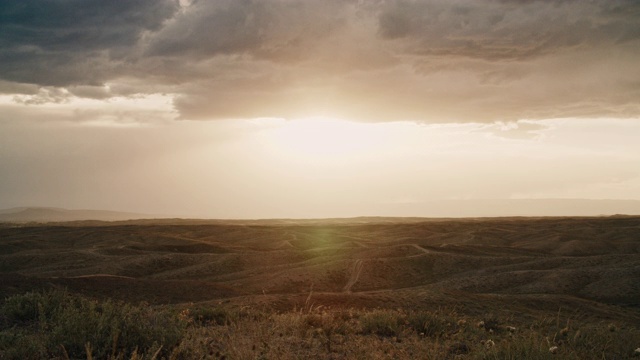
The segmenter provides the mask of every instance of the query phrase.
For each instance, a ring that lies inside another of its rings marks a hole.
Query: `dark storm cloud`
[[[153,42],[148,53],[157,56],[172,56],[197,55],[201,57],[214,56],[218,54],[229,54],[243,52],[259,46],[263,37],[262,30],[268,25],[269,17],[265,4],[253,4],[247,1],[231,1],[202,2],[194,4],[187,14],[181,14],[158,35]]]
[[[350,1],[263,1],[241,0],[198,1],[176,17],[174,21],[161,30],[150,44],[148,54],[156,56],[182,56],[186,55],[200,58],[226,54],[248,54],[261,58],[284,58],[290,56],[299,57],[313,43],[336,32],[346,22],[345,10],[349,5]]]
[[[448,1],[441,0],[427,1],[399,1],[386,2],[378,18],[380,37],[391,40],[400,39],[406,41],[405,51],[413,54],[466,57],[484,59],[491,61],[510,60],[525,60],[529,58],[568,49],[618,43],[635,40],[640,34],[640,23],[633,14],[638,14],[638,2],[626,1]]]
[[[0,20],[3,30],[3,37],[0,41],[4,46],[18,45],[19,46],[32,45],[48,50],[55,50],[102,49],[130,45],[136,43],[142,31],[158,29],[176,10],[176,4],[171,1],[145,0],[128,1],[76,0],[22,0],[0,2]]]
[[[640,58],[640,2],[628,0],[559,1],[489,0],[382,0],[378,1],[300,0],[232,0],[196,1],[188,7],[170,0],[112,1],[89,0],[50,1],[0,2],[0,80],[0,92],[8,93],[19,83],[66,87],[66,92],[28,90],[43,101],[54,101],[65,95],[96,98],[143,93],[175,93],[175,106],[182,119],[208,119],[328,115],[368,121],[406,120],[429,121],[511,121],[519,119],[570,116],[640,116],[640,72],[637,65]]]
[[[173,0],[138,0],[134,1],[118,0],[114,1],[92,0],[21,0],[21,1],[0,1],[0,76],[4,79],[13,81],[48,85],[87,84],[95,84],[108,79],[112,74],[114,63],[128,56],[145,32],[157,30],[179,9]]]

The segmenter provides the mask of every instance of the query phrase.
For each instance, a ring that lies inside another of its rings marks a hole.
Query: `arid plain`
[[[52,224],[6,224],[0,228],[0,294],[4,297],[29,290],[56,287],[96,297],[107,297],[134,302],[145,301],[152,304],[211,303],[233,306],[260,306],[277,310],[290,310],[310,301],[319,306],[338,308],[421,308],[453,307],[468,314],[498,313],[523,318],[562,311],[576,318],[615,319],[640,324],[640,217],[619,216],[595,218],[546,218],[424,219],[363,218],[324,220],[223,221],[163,220],[112,222],[76,222]]]

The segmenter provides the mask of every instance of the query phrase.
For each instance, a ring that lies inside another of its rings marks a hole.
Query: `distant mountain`
[[[223,219],[218,219],[203,217],[167,216],[98,210],[72,210],[48,207],[23,207],[0,210],[0,222],[15,222],[19,223],[36,222],[100,221],[119,221],[148,219],[149,223],[176,223],[185,224],[236,223],[259,225],[283,225],[303,223],[313,224],[320,223],[325,224],[329,223],[338,224],[348,219],[348,223],[413,222],[420,222],[427,218],[468,218],[491,217],[525,217],[556,216],[563,217],[629,215],[640,215],[640,200],[600,200],[578,199],[478,199],[476,200],[438,200],[410,203],[383,203],[371,204],[371,214],[338,215],[313,218],[291,216],[287,218]]]
[[[59,208],[43,207],[22,207],[0,210],[0,222],[57,222],[74,221],[89,220],[112,221],[117,221],[135,219],[153,218],[158,216],[133,213],[99,210],[71,210]]]
[[[437,200],[425,202],[390,204],[385,204],[383,215],[391,214],[395,216],[447,217],[455,218],[462,217],[502,217],[521,216],[525,217],[548,216],[596,216],[627,215],[640,215],[640,200],[604,200],[582,199],[471,199],[469,200]]]

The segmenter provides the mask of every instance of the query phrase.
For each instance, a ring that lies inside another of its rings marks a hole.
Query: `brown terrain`
[[[640,217],[615,216],[594,218],[555,218],[411,219],[367,218],[328,220],[219,221],[157,220],[114,222],[82,222],[47,224],[5,224],[0,226],[0,297],[42,288],[58,287],[92,296],[165,304],[208,302],[242,306],[262,306],[279,310],[290,310],[310,301],[318,306],[333,307],[429,308],[452,307],[471,313],[495,312],[521,317],[564,312],[576,318],[620,319],[640,325]]]

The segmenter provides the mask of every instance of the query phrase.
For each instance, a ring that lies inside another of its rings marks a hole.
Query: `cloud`
[[[386,3],[379,16],[379,35],[387,39],[403,39],[406,44],[404,51],[421,55],[454,56],[484,59],[491,61],[506,60],[522,60],[564,50],[637,40],[640,28],[631,14],[638,13],[640,6],[632,1],[492,1],[414,1],[399,0]]]
[[[155,36],[150,45],[148,54],[158,56],[184,56],[185,54],[199,58],[205,58],[222,54],[249,54],[255,57],[282,59],[289,57],[298,57],[314,43],[338,30],[344,22],[344,14],[349,2],[341,1],[261,1],[239,0],[221,0],[213,2],[196,2],[181,13]]]
[[[640,58],[640,4],[633,0],[555,1],[493,0],[389,0],[385,1],[255,0],[102,2],[74,0],[70,1],[10,2],[0,3],[0,80],[0,92],[17,91],[21,83],[63,88],[71,96],[105,99],[113,96],[160,93],[176,94],[174,104],[180,118],[207,120],[264,117],[293,118],[315,116],[331,116],[363,121],[489,122],[576,116],[595,117],[640,117],[640,71],[636,65]],[[29,89],[29,95],[42,93]]]
[[[63,103],[68,101],[70,96],[69,92],[64,89],[52,87],[41,87],[36,94],[24,95],[18,95],[14,96],[14,101],[19,104],[32,105],[52,103]]]
[[[66,1],[46,0],[26,0],[0,2],[0,49],[0,77],[6,80],[44,85],[66,86],[72,84],[98,84],[114,75],[117,65],[128,57],[146,32],[157,30],[178,10],[177,3],[169,0],[112,1],[90,0],[70,0]]]
[[[39,86],[31,84],[17,83],[8,81],[0,80],[0,94],[36,94],[39,90]]]
[[[521,120],[522,121],[506,122],[500,122],[488,125],[485,127],[476,131],[483,132],[489,131],[491,135],[502,138],[519,140],[530,139],[538,139],[542,136],[541,133],[545,130],[549,129],[550,125],[544,123]]]

